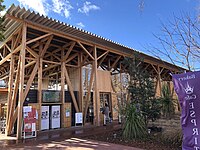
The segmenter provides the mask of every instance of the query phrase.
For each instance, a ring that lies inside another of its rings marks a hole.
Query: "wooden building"
[[[6,29],[5,34],[5,41],[1,43],[0,50],[0,80],[5,80],[8,86],[7,99],[7,118],[6,123],[7,135],[10,135],[16,122],[17,122],[17,137],[19,140],[22,136],[22,113],[24,105],[30,105],[37,109],[38,115],[37,126],[37,130],[42,130],[42,108],[50,107],[52,110],[54,105],[59,106],[61,113],[61,121],[60,127],[69,127],[74,125],[75,112],[83,112],[84,123],[88,121],[98,126],[102,124],[102,118],[100,110],[104,103],[108,102],[112,111],[114,119],[117,119],[117,113],[113,111],[114,104],[117,104],[117,98],[112,86],[112,82],[111,78],[112,74],[122,72],[126,68],[120,64],[125,57],[131,57],[135,50],[110,40],[59,21],[46,17],[40,15],[25,9],[13,5],[8,9],[4,23]],[[157,83],[157,87],[161,87],[161,80],[171,80],[169,72],[179,72],[180,68],[169,63],[157,59],[142,53],[140,54],[144,59],[143,67],[151,73],[152,77],[156,79]],[[83,89],[83,73],[88,77],[86,82],[87,88]],[[87,72],[83,72],[83,68],[89,68]],[[92,117],[90,119],[90,113]]]

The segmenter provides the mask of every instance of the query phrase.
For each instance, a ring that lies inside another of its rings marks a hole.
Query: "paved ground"
[[[121,127],[117,124],[111,124],[111,125],[104,127],[106,126],[96,127],[92,126],[86,127],[76,127],[68,129],[62,129],[46,131],[39,132],[37,138],[24,140],[19,141],[12,137],[10,137],[0,136],[0,149],[10,150],[12,149],[21,150],[25,149],[26,150],[44,150],[48,149],[77,150],[141,150],[141,149],[130,147],[115,144],[103,142],[84,139],[84,136],[88,136],[94,134],[96,134],[120,128]]]
[[[139,149],[131,147],[124,146],[115,144],[108,143],[96,141],[82,139],[80,138],[71,138],[61,141],[52,141],[48,143],[46,143],[35,145],[29,144],[13,146],[5,147],[4,148],[8,150],[14,149],[19,150],[24,150],[22,149],[29,150],[44,150],[49,149],[54,150],[52,149],[65,150],[139,150]]]

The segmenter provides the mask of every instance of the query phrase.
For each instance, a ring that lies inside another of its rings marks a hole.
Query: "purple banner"
[[[178,96],[179,101],[182,109],[181,117],[181,121],[183,136],[182,150],[200,150],[200,100],[200,71],[196,71],[198,72],[189,72],[187,73],[174,75],[172,76],[175,90]]]

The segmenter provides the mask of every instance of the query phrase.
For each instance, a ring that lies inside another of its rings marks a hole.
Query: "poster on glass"
[[[49,128],[49,106],[42,106],[41,109],[41,130],[48,130]]]
[[[55,105],[51,107],[51,128],[60,128],[60,105]]]

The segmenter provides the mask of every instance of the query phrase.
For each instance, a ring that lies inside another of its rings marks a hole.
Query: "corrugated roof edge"
[[[131,47],[126,46],[120,43],[107,38],[101,36],[91,32],[85,30],[72,25],[58,20],[51,17],[50,17],[43,15],[40,14],[35,12],[34,10],[27,9],[23,7],[17,6],[16,6],[13,4],[12,4],[7,11],[8,15],[10,13],[8,12],[14,8],[20,7],[18,8],[23,9],[25,9],[25,11],[31,11],[29,12],[36,14],[34,15],[39,15],[39,16],[50,20],[53,21],[57,22],[61,24],[72,28],[80,31],[85,33],[89,35],[91,35],[104,40],[115,44],[129,49],[132,50],[142,53],[142,52]]]
[[[9,14],[9,11],[13,10],[11,9],[16,9],[18,8],[22,10],[23,9],[28,12],[28,11],[34,14],[35,15],[39,15],[39,17],[41,17],[45,18],[54,22],[54,21],[65,26],[69,27],[82,32],[84,33],[95,37],[117,45],[127,49],[128,50],[130,50],[134,52],[134,51],[141,54],[142,55],[146,56],[147,57],[151,57],[157,60],[157,61],[161,61],[166,63],[177,67],[182,69],[186,70],[188,69],[185,69],[176,65],[170,63],[163,60],[147,54],[138,50],[132,48],[119,43],[107,38],[105,38],[96,34],[90,32],[77,27],[64,22],[62,22],[56,19],[43,15],[41,15],[32,10],[24,8],[24,7],[21,8],[20,6],[16,6],[13,4],[12,4],[7,11],[7,14]]]

